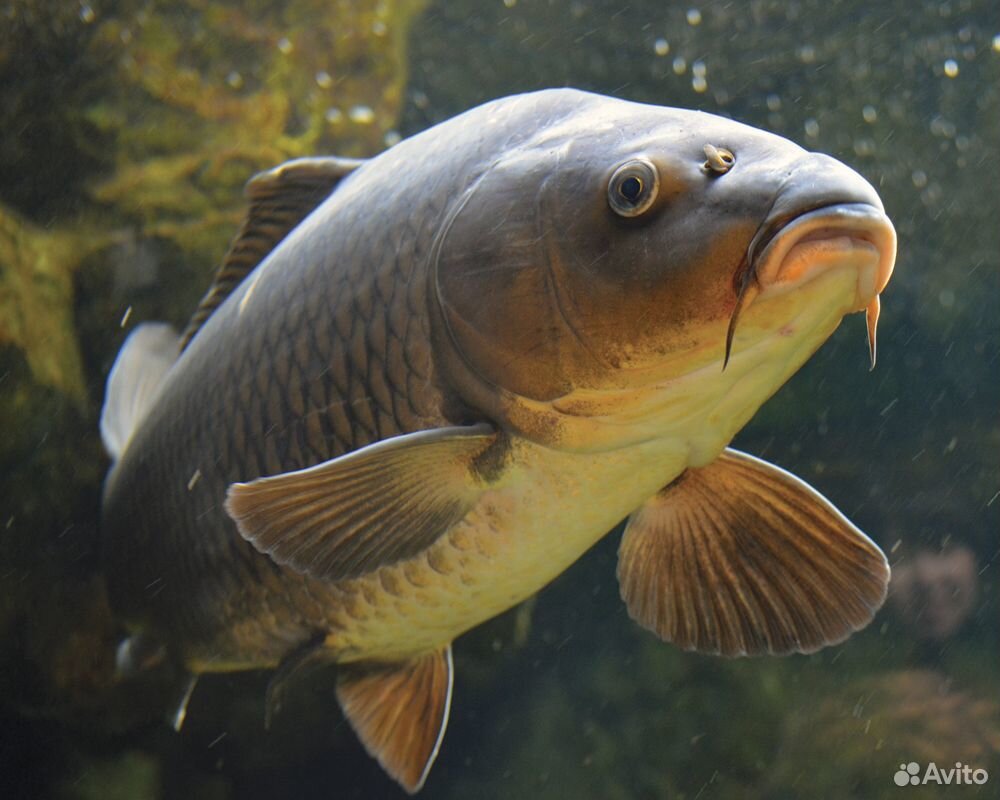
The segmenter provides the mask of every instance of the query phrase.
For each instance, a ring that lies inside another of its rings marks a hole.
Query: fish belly
[[[339,613],[335,615],[328,643],[338,653],[338,661],[402,659],[441,646],[465,631],[515,605],[545,586],[639,505],[683,470],[687,460],[687,445],[659,441],[619,451],[586,455],[561,453],[524,442],[517,442],[513,467],[458,525],[426,551],[410,560],[382,568],[371,575],[337,585]]]

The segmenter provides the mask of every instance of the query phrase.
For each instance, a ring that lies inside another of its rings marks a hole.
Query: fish
[[[616,574],[630,616],[661,639],[686,650],[730,656],[815,652],[866,626],[884,601],[890,571],[882,550],[816,490],[783,469],[728,446],[761,405],[806,362],[848,314],[865,311],[872,361],[881,294],[894,268],[897,236],[875,189],[850,167],[774,134],[703,112],[646,105],[571,89],[551,89],[493,100],[428,129],[365,161],[316,156],[288,162],[249,180],[247,216],[185,333],[148,321],[130,332],[108,376],[100,431],[111,461],[102,501],[102,556],[111,602],[128,635],[118,650],[121,668],[170,659],[189,675],[174,719],[178,727],[199,674],[273,668],[264,707],[269,719],[305,673],[333,666],[338,703],[369,754],[410,794],[420,790],[441,746],[453,694],[452,642],[458,636],[536,593],[624,520]]]

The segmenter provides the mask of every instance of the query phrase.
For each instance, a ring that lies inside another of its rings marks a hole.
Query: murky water
[[[889,599],[872,624],[843,644],[806,657],[727,660],[681,652],[630,622],[614,578],[618,533],[607,537],[532,601],[469,633],[455,644],[455,690],[449,730],[422,795],[431,798],[717,798],[998,796],[1000,781],[997,569],[1000,523],[1000,290],[1000,20],[990,0],[917,4],[764,0],[686,4],[592,0],[319,3],[53,3],[25,0],[0,6],[0,615],[5,645],[0,652],[0,795],[13,797],[132,798],[397,797],[402,793],[364,752],[336,707],[333,673],[316,674],[294,692],[268,732],[262,723],[266,672],[207,677],[196,688],[180,735],[161,722],[175,689],[169,674],[123,683],[113,676],[114,647],[123,632],[107,609],[100,574],[98,512],[105,460],[96,430],[105,377],[127,329],[145,319],[185,324],[242,216],[241,187],[251,173],[312,152],[364,157],[490,98],[550,86],[572,86],[639,101],[711,111],[769,130],[854,166],[878,189],[900,236],[896,273],[883,298],[878,367],[869,373],[862,317],[853,316],[736,438],[736,446],[790,469],[826,494],[886,551],[894,571]]]

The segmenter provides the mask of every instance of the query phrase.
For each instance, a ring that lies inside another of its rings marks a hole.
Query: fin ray
[[[356,577],[415,555],[430,545],[469,512],[484,488],[474,471],[474,462],[497,438],[492,426],[484,425],[435,429],[391,438],[309,468],[230,486],[225,507],[243,537],[273,560],[314,577],[332,581]]]
[[[662,638],[686,649],[729,655],[800,652],[807,653],[840,641],[869,622],[885,598],[890,569],[881,550],[814,489],[782,469],[729,448],[713,464],[687,472],[631,516],[620,546],[618,572],[622,595],[633,618]]]
[[[343,667],[337,683],[337,695],[343,711],[366,749],[407,792],[414,794],[421,788],[436,757],[447,726],[449,716],[453,682],[452,647],[448,645],[442,649],[400,664],[365,664]]]
[[[207,291],[200,302],[182,336],[181,349],[185,348],[205,322],[243,280],[289,233],[333,192],[341,180],[364,163],[360,160],[332,157],[313,157],[292,160],[255,176],[247,183],[246,191],[249,207],[240,230],[232,242]]]

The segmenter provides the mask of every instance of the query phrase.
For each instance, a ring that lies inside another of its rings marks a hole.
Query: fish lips
[[[887,284],[892,273],[896,254],[896,233],[889,219],[881,209],[867,203],[852,202],[827,205],[801,213],[788,221],[779,221],[762,227],[750,244],[747,255],[750,274],[761,291],[768,293],[798,286],[831,268],[848,264],[854,264],[858,271],[856,310],[865,309]]]

